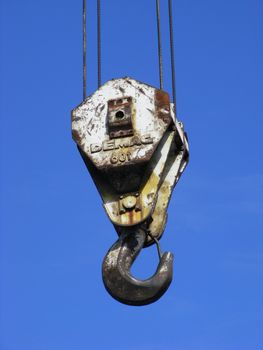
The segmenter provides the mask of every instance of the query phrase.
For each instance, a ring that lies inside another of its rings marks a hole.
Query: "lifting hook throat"
[[[131,274],[130,270],[133,263],[142,249],[147,238],[147,234],[143,228],[140,227],[131,232],[124,231],[110,249],[104,259],[102,267],[102,274],[105,287],[111,296],[120,302],[130,305],[139,306],[147,305],[156,301],[166,292],[172,280],[173,274],[173,254],[170,252],[163,253],[159,262],[158,266],[154,275],[146,280],[141,280],[134,278]]]

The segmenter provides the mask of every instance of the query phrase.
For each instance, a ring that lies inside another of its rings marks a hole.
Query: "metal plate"
[[[118,168],[123,166],[141,163],[150,160],[157,146],[171,122],[169,95],[165,92],[130,78],[123,78],[108,81],[76,108],[72,112],[72,134],[74,139],[82,151],[93,163],[99,169]],[[121,111],[124,115],[124,119],[130,119],[130,124],[120,123],[120,130],[110,131],[108,124],[109,119],[114,121],[112,110],[113,106],[116,110],[116,114]],[[108,102],[116,100],[120,102],[120,111],[115,104]],[[127,101],[131,104],[127,107]],[[129,113],[128,117],[124,114]]]
[[[129,78],[110,80],[90,96],[79,106],[72,111],[72,133],[84,160],[102,198],[105,211],[118,232],[122,228],[126,228],[140,224],[144,222],[152,236],[159,239],[164,231],[167,215],[167,209],[173,188],[179,179],[188,161],[188,145],[182,124],[176,120],[173,111],[173,105],[169,101],[169,95],[165,92]],[[152,238],[148,237],[147,244],[152,244]]]

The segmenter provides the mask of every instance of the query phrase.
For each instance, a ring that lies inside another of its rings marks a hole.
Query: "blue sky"
[[[105,215],[99,196],[71,138],[70,111],[82,100],[81,1],[60,0],[33,1],[1,0],[1,80],[0,97],[1,119],[0,160],[1,164],[0,329],[0,350],[7,350],[124,350],[263,350],[263,236],[263,209],[262,115],[263,5],[260,0],[174,1],[174,24],[178,113],[189,135],[191,154],[190,163],[175,191],[169,209],[169,221],[161,242],[164,249],[175,253],[175,270],[173,283],[163,298],[155,304],[140,308],[125,306],[114,301],[104,289],[101,278],[101,265],[104,255],[116,238],[116,233]],[[127,75],[155,86],[158,86],[156,27],[153,1],[107,1],[102,2],[102,81]],[[88,1],[88,94],[96,90],[95,1]],[[146,278],[155,270],[157,259],[155,248],[143,250],[133,270],[137,277]],[[166,1],[161,1],[166,90],[171,92]]]

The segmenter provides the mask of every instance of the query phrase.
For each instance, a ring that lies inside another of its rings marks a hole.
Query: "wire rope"
[[[172,0],[168,0],[169,20],[170,44],[171,69],[172,79],[172,95],[174,106],[174,111],[176,116],[176,93],[175,74],[174,51],[173,24],[172,11]],[[87,85],[87,49],[86,42],[87,44],[86,25],[86,0],[83,0],[83,12],[82,16],[83,28],[83,99],[87,98],[86,97]],[[158,47],[159,76],[159,85],[161,90],[163,90],[163,57],[162,53],[161,30],[160,7],[160,0],[156,0],[156,15],[157,25]],[[101,85],[101,1],[97,0],[97,69],[98,87],[102,86]]]
[[[82,17],[83,35],[83,100],[87,99],[86,98],[86,89],[87,85],[86,81],[87,77],[86,60],[87,55],[86,50],[86,0],[83,0],[83,10]]]
[[[156,13],[157,27],[158,45],[158,52],[159,70],[159,85],[161,90],[163,90],[163,64],[162,53],[161,34],[160,15],[160,0],[156,0]]]
[[[170,50],[171,64],[172,82],[172,94],[174,106],[174,112],[176,118],[177,107],[176,109],[176,92],[175,73],[174,52],[174,44],[173,31],[172,4],[172,0],[168,0],[169,21],[170,40]]]
[[[97,47],[98,63],[97,61],[98,67],[98,87],[102,86],[101,85],[101,4],[100,0],[97,0]]]

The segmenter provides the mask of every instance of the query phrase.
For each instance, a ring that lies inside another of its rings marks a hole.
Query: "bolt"
[[[136,198],[133,196],[128,196],[124,198],[122,203],[125,208],[128,209],[133,209],[135,207],[136,203]]]

